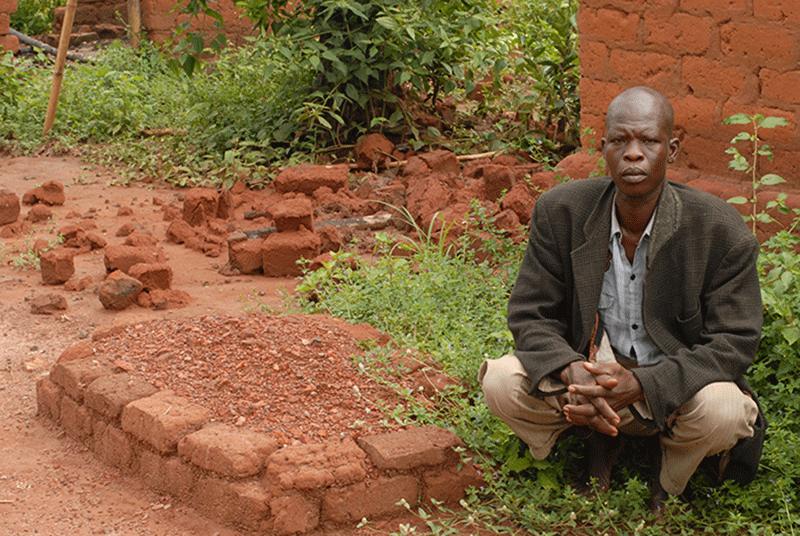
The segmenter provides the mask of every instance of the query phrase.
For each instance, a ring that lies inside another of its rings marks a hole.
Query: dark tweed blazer
[[[681,184],[666,182],[657,208],[643,285],[643,325],[656,345],[667,355],[658,365],[635,369],[653,416],[652,425],[664,431],[672,414],[706,384],[731,380],[751,393],[742,375],[753,360],[759,344],[763,313],[756,262],[760,246],[735,209],[713,196]],[[612,205],[616,187],[608,176],[569,182],[542,194],[533,210],[529,243],[508,307],[508,324],[515,341],[515,351],[532,381],[531,395],[545,395],[537,390],[540,380],[577,359],[586,359],[599,301],[608,248]]]

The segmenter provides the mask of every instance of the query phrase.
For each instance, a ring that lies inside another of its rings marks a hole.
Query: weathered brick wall
[[[16,53],[20,45],[16,37],[9,35],[9,30],[10,14],[16,12],[18,5],[18,0],[0,0],[0,49],[10,50]]]
[[[612,99],[622,90],[637,85],[647,85],[663,93],[675,106],[677,131],[682,141],[682,153],[676,163],[677,167],[744,180],[743,174],[726,169],[729,158],[724,152],[741,127],[722,125],[722,119],[739,112],[785,117],[791,126],[761,131],[776,153],[774,164],[765,163],[763,170],[781,174],[792,188],[800,188],[800,17],[800,0],[581,0],[578,16],[578,28],[580,36],[582,127],[591,127],[598,142],[603,132],[605,110]]]

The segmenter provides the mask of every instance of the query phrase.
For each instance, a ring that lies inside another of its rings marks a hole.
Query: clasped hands
[[[567,385],[569,393],[569,403],[562,409],[567,421],[578,426],[586,426],[605,434],[613,436],[617,435],[620,418],[617,412],[635,402],[644,399],[641,386],[634,374],[618,363],[598,363],[582,361],[575,361],[561,371],[560,378]]]

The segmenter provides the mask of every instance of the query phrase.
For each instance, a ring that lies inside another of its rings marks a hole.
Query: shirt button
[[[634,324],[630,327],[632,327],[632,329],[637,330],[638,328],[638,324]]]
[[[636,275],[634,274],[633,273],[630,277],[630,280],[634,280],[636,279]]]

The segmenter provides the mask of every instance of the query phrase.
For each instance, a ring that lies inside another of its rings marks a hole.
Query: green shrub
[[[54,12],[57,7],[61,7],[66,4],[66,0],[18,0],[17,12],[10,14],[10,26],[14,29],[24,34],[31,36],[36,36],[51,33],[54,20]]]

